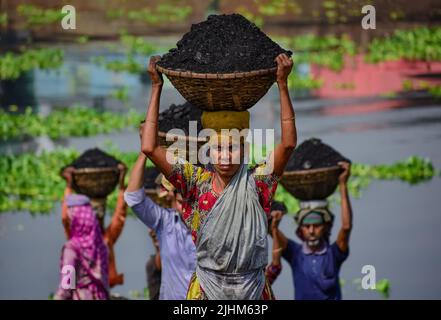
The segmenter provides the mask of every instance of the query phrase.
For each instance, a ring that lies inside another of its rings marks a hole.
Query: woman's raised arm
[[[160,99],[163,83],[162,75],[156,69],[156,63],[159,59],[158,55],[150,58],[148,69],[152,83],[152,88],[150,100],[142,133],[141,150],[167,178],[172,172],[172,164],[167,161],[167,150],[162,147],[158,144],[158,131],[159,129],[158,120]]]
[[[297,143],[297,135],[295,123],[295,115],[289,94],[288,87],[288,78],[293,66],[293,61],[285,54],[281,54],[275,58],[278,66],[277,73],[277,83],[279,90],[280,99],[281,139],[281,143],[277,145],[274,151],[273,166],[273,173],[278,176],[282,175],[285,167]]]

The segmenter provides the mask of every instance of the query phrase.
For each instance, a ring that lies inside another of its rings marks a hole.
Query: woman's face
[[[232,144],[234,143],[227,144],[221,144],[214,146],[210,148],[210,155],[212,163],[215,169],[218,174],[224,177],[232,177],[236,173],[240,166],[242,162],[243,158],[244,145],[241,143]]]

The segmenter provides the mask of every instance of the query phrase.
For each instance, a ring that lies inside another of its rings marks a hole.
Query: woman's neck
[[[231,177],[224,177],[215,172],[214,175],[214,191],[218,194],[222,193],[226,186],[227,186],[231,179]]]

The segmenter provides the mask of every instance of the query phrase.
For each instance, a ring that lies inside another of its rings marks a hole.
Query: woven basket
[[[199,73],[195,73],[188,71],[183,71],[167,69],[157,65],[157,70],[166,75],[173,85],[187,101],[205,111],[218,111],[222,110],[243,111],[252,107],[263,97],[275,81],[276,77],[277,67],[247,72],[240,72],[224,74]]]
[[[343,169],[337,165],[332,167],[315,169],[284,172],[280,182],[286,190],[299,200],[315,200],[324,199],[331,195],[335,190],[338,184],[338,180],[339,176]]]
[[[193,158],[197,160],[199,164],[198,153],[201,147],[208,141],[206,138],[196,137],[177,135],[175,136],[174,141],[166,141],[166,132],[158,131],[158,142],[161,147],[167,148],[172,145],[176,141],[180,141],[185,142],[185,149],[179,149],[175,150],[175,155],[177,156],[179,151],[185,152],[185,160],[189,161],[192,159],[189,157],[193,156]],[[197,149],[192,151],[190,148],[190,142],[193,146],[196,142]]]
[[[107,168],[86,168],[76,169],[73,173],[73,188],[77,193],[86,195],[91,198],[106,198],[115,188],[118,183],[119,179],[119,171],[117,167],[111,167]]]

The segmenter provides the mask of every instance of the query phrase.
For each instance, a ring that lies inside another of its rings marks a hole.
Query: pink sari
[[[61,280],[59,288],[54,299],[71,300],[104,300],[109,298],[108,267],[108,249],[104,241],[101,231],[99,223],[91,206],[88,198],[82,195],[70,195],[66,197],[71,225],[71,232],[69,241],[63,246],[60,264],[61,271],[66,266],[72,266],[75,271],[75,284],[74,289],[67,289],[62,287],[63,279],[66,275],[61,274]]]

